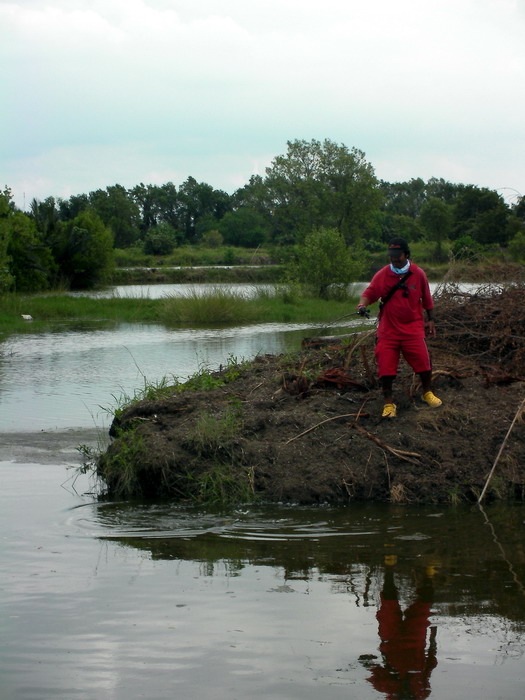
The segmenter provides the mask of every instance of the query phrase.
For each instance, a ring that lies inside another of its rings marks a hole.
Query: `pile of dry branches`
[[[434,295],[436,324],[439,330],[438,344],[450,351],[482,367],[492,368],[497,371],[521,378],[525,377],[525,283],[520,282],[504,286],[489,284],[478,288],[473,293],[466,292],[458,285],[451,283],[444,284]]]

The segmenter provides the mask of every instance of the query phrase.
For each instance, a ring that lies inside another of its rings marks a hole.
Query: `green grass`
[[[73,297],[62,294],[21,295],[11,294],[0,297],[0,332],[21,332],[28,329],[38,330],[52,322],[75,321],[148,322],[162,323],[172,327],[216,327],[268,322],[329,323],[342,316],[353,313],[357,299],[353,296],[343,301],[330,301],[302,296],[295,291],[284,287],[276,287],[272,292],[259,292],[254,298],[247,299],[240,293],[218,288],[201,295],[195,292],[185,297],[170,297],[161,299],[131,298],[94,299],[86,297]],[[22,319],[21,314],[32,315],[33,321],[27,322]]]
[[[173,268],[167,267],[145,268],[117,268],[112,275],[112,284],[146,284],[165,283],[184,284],[207,283],[274,283],[280,281],[283,273],[281,267],[277,265],[263,265],[259,267],[250,267],[238,265],[230,267],[187,267]]]
[[[224,506],[243,503],[250,503],[256,500],[254,484],[254,467],[249,467],[243,469],[222,463],[218,463],[198,478],[193,486],[192,498],[194,502],[219,505]]]
[[[73,297],[63,294],[41,294],[29,295],[7,294],[0,297],[0,307],[2,311],[0,317],[0,331],[18,331],[23,329],[27,330],[28,324],[39,326],[42,322],[79,321],[101,321],[105,320],[125,322],[151,322],[159,320],[158,310],[159,306],[159,301],[146,298],[136,299],[119,298],[103,299],[94,299],[86,297]],[[33,316],[33,321],[29,323],[22,318],[22,314]]]
[[[115,250],[116,263],[118,267],[125,267],[142,266],[149,267],[170,266],[227,265],[231,264],[244,265],[267,263],[271,262],[270,253],[265,249],[260,248],[255,249],[231,246],[221,246],[217,248],[208,248],[196,245],[184,245],[174,249],[170,255],[145,255],[139,247]]]
[[[354,311],[357,297],[350,297],[344,301],[325,300],[291,294],[288,288],[276,288],[270,292],[261,291],[254,298],[246,298],[241,294],[230,290],[216,289],[204,294],[193,293],[184,298],[170,297],[163,300],[161,319],[166,325],[177,326],[222,326],[270,322],[299,322],[306,323],[329,322]]]
[[[119,451],[114,453],[108,450],[105,454],[99,456],[94,467],[99,478],[109,486],[112,496],[118,498],[131,498],[140,496],[142,492],[142,487],[140,475],[141,468],[146,456],[146,451],[142,437],[135,431],[129,431],[119,436]]]

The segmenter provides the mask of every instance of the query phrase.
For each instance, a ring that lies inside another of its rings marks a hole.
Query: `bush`
[[[82,289],[91,288],[108,279],[114,267],[113,238],[111,231],[103,223],[99,216],[87,208],[72,220],[66,223],[62,233],[61,249],[59,255],[60,271],[64,273],[69,280],[72,288]]]
[[[223,243],[223,238],[217,229],[207,231],[207,232],[202,235],[202,246],[209,248],[219,248]]]
[[[459,238],[452,244],[451,251],[453,255],[456,259],[474,262],[478,260],[482,251],[481,245],[474,240],[470,235],[464,235]]]
[[[150,228],[145,236],[143,249],[145,254],[150,255],[170,255],[177,243],[177,232],[172,227],[164,223],[162,223],[157,226]]]
[[[519,231],[510,242],[508,246],[508,249],[511,259],[516,262],[525,262],[525,232]]]
[[[297,259],[289,268],[288,273],[291,282],[298,282],[316,296],[327,299],[338,297],[345,292],[349,283],[363,277],[367,269],[367,257],[363,249],[355,246],[350,250],[347,246],[341,233],[336,228],[321,228],[307,235],[304,244],[296,247]]]

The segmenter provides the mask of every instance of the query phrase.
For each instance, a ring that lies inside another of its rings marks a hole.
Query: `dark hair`
[[[405,254],[408,259],[410,256],[410,250],[408,244],[406,240],[400,237],[396,237],[391,240],[388,245],[388,251],[389,255],[397,252],[401,252]]]

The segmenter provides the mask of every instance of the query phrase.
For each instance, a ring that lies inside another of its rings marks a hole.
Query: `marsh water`
[[[525,508],[521,505],[401,506],[382,504],[353,504],[347,507],[247,506],[223,510],[156,502],[108,502],[97,498],[95,485],[72,469],[80,460],[77,446],[104,443],[110,416],[106,411],[121,396],[170,374],[185,379],[204,365],[214,368],[234,357],[248,359],[259,353],[295,351],[304,335],[331,333],[334,329],[269,324],[242,328],[176,331],[153,325],[99,323],[55,324],[35,333],[29,323],[25,332],[0,339],[0,609],[0,696],[1,700],[172,698],[402,698],[463,699],[479,697],[519,700],[525,696]]]

